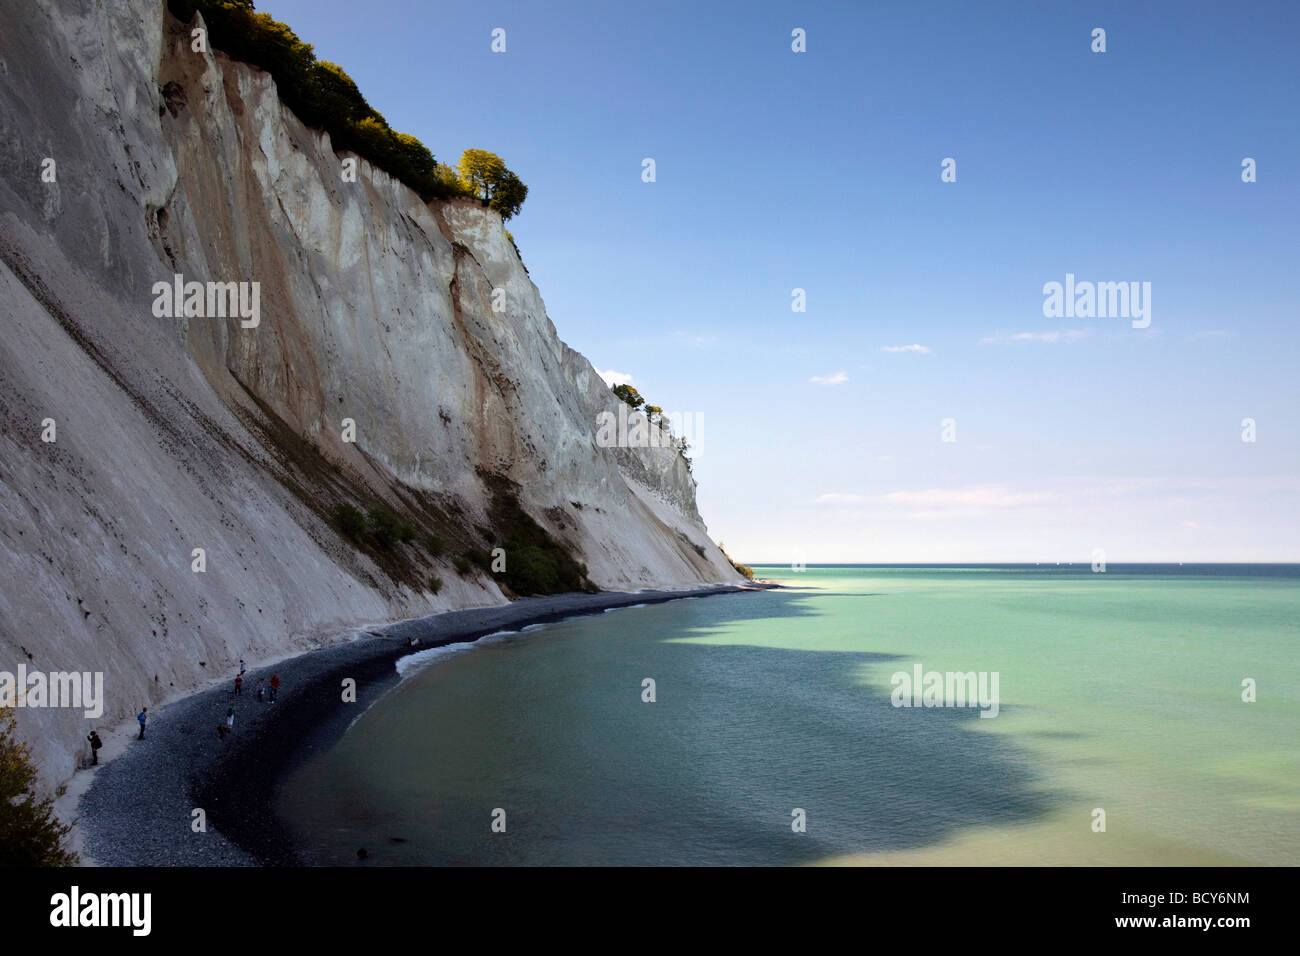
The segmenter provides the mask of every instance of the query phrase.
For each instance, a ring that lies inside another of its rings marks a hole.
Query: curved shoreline
[[[389,624],[363,633],[369,635],[247,671],[244,694],[233,698],[229,684],[213,687],[161,707],[151,721],[145,742],[132,741],[121,755],[100,766],[78,805],[77,824],[86,856],[103,866],[301,865],[302,861],[272,809],[280,783],[305,760],[336,742],[360,713],[400,680],[395,661],[409,654],[451,644],[472,642],[492,633],[638,604],[654,604],[690,597],[764,589],[762,583],[664,591],[578,593],[517,600],[507,605],[459,610]],[[274,672],[283,681],[277,703],[257,703],[254,689],[259,679],[268,681]],[[216,731],[232,698],[237,706],[234,732],[223,742]],[[342,703],[343,679],[356,681],[356,703]],[[195,831],[198,809],[203,811],[207,829]]]

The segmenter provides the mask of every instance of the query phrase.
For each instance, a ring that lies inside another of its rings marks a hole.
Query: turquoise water
[[[361,846],[376,864],[794,864],[828,862],[928,864],[1300,864],[1300,567],[1110,568],[1103,575],[1081,567],[827,567],[754,569],[789,588],[625,609],[501,637],[436,658],[367,710],[340,742],[287,780],[277,809],[314,862],[353,863]],[[998,673],[999,714],[981,719],[978,707],[894,707],[891,676],[923,671]],[[1244,678],[1257,682],[1257,701],[1242,702]],[[655,702],[642,701],[644,678],[655,680]],[[496,809],[504,810],[505,833],[491,832]],[[804,810],[805,832],[793,831],[794,810]],[[1105,832],[1093,832],[1096,809],[1105,811]]]

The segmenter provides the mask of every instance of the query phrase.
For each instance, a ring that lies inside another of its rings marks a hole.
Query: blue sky
[[[1300,342],[1295,278],[1300,272],[1300,3],[1138,3],[446,3],[409,0],[262,0],[258,7],[286,22],[325,59],[340,63],[395,128],[416,135],[447,163],[469,146],[497,151],[531,188],[525,208],[510,226],[562,338],[602,369],[626,374],[653,403],[696,416],[698,502],[712,535],[743,561],[1087,561],[1099,547],[1110,561],[1300,561]],[[1151,326],[1135,330],[1127,318],[1044,318],[1044,282],[1078,280],[1151,282]],[[1258,182],[1241,182],[1242,158],[1256,159]],[[956,159],[957,182],[939,181],[943,158]],[[491,53],[491,30],[506,29],[506,53]],[[655,158],[657,182],[641,182],[642,158]],[[807,53],[791,52],[793,28],[807,31]],[[806,289],[807,312],[791,312],[792,289]],[[1093,28],[1106,29],[1106,53],[1091,52]],[[1256,420],[1256,442],[1242,442],[1242,419]],[[956,441],[941,441],[941,421],[955,419]]]

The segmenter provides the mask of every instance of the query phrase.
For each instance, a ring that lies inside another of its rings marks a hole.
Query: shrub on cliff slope
[[[406,540],[403,536],[403,523],[394,513],[382,506],[374,506],[367,512],[367,527],[376,545],[385,550],[390,549],[399,539]]]
[[[718,546],[723,555],[738,573],[750,580],[754,580],[754,574],[752,567],[738,563],[728,555],[722,542],[718,542]]]
[[[365,531],[366,527],[365,517],[362,512],[350,503],[342,503],[333,509],[332,516],[341,533],[354,542],[358,542]]]
[[[64,848],[63,842],[71,829],[57,821],[50,798],[37,799],[32,789],[37,773],[26,744],[16,737],[16,720],[12,707],[0,708],[0,866],[69,866],[79,864],[79,857]]]
[[[506,554],[506,569],[498,576],[517,595],[550,594],[582,590],[591,591],[596,590],[586,578],[586,565],[579,563],[562,543],[557,541],[523,509],[512,491],[498,490],[490,512],[495,533]]]

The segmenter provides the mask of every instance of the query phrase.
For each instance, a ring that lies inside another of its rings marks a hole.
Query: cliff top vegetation
[[[475,148],[465,151],[457,168],[437,162],[431,151],[415,137],[392,129],[382,115],[368,103],[353,80],[339,65],[317,59],[312,45],[302,42],[287,25],[256,11],[253,0],[167,0],[171,13],[188,24],[199,11],[207,25],[209,45],[234,59],[266,70],[275,80],[282,100],[306,125],[327,131],[336,150],[350,150],[409,186],[426,201],[459,197],[475,198],[508,220],[519,212],[529,189],[495,154]]]

